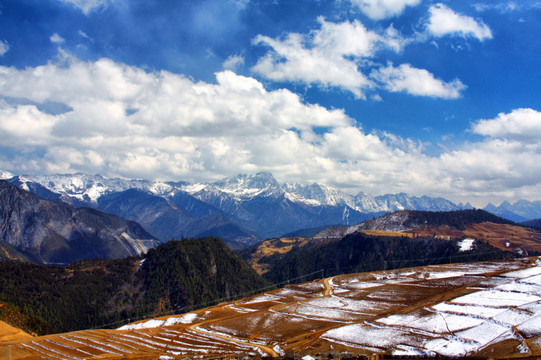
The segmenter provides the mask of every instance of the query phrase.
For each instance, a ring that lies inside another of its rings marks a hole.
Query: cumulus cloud
[[[414,194],[429,194],[453,198],[465,193],[481,196],[524,193],[539,194],[541,189],[541,135],[539,131],[539,112],[532,109],[519,109],[490,120],[480,120],[472,125],[472,131],[483,136],[482,140],[436,157],[425,154],[419,142],[384,133],[367,133],[340,109],[328,109],[318,105],[304,103],[299,96],[286,89],[268,90],[256,79],[225,71],[217,73],[215,83],[197,81],[165,71],[150,72],[106,59],[86,63],[72,57],[68,62],[21,69],[0,66],[0,95],[13,100],[0,102],[0,132],[4,147],[12,150],[0,154],[0,166],[20,173],[65,173],[81,171],[113,176],[209,181],[243,172],[271,171],[280,179],[320,182],[354,192],[362,190],[376,194],[405,191]],[[48,113],[39,105],[48,102],[64,104],[65,111]]]
[[[245,60],[243,56],[241,55],[233,55],[231,56],[230,56],[225,60],[223,64],[223,68],[229,70],[234,70],[238,68],[240,66],[244,64]]]
[[[408,6],[415,6],[419,4],[422,0],[350,0],[352,4],[356,6],[366,15],[372,19],[378,20],[395,16],[400,15],[404,10]]]
[[[324,87],[328,86],[337,87],[350,91],[358,98],[365,98],[365,90],[374,86],[373,82],[369,79],[359,70],[358,61],[373,57],[376,51],[381,48],[390,48],[395,51],[400,51],[405,42],[394,28],[389,28],[383,35],[367,30],[363,24],[358,21],[338,23],[327,22],[324,18],[318,18],[321,28],[305,35],[290,32],[284,39],[274,39],[260,34],[254,39],[253,44],[266,46],[271,49],[266,55],[260,58],[252,70],[264,77],[276,81],[296,81],[309,84],[315,83]]]
[[[500,138],[528,143],[539,143],[541,140],[541,112],[532,109],[524,108],[513,110],[510,114],[501,113],[494,119],[487,120],[483,119],[472,126],[472,131],[478,134],[495,138]]]
[[[458,14],[444,4],[440,3],[431,6],[429,10],[430,14],[428,22],[426,26],[429,33],[437,37],[442,37],[448,35],[456,35],[464,37],[473,37],[481,41],[492,38],[492,34],[490,28],[480,20],[479,21],[469,16]]]
[[[481,141],[460,149],[442,154],[438,161],[439,172],[444,175],[442,179],[451,187],[469,194],[477,194],[480,198],[488,193],[505,198],[516,198],[525,197],[533,199],[539,198],[541,187],[541,113],[533,109],[517,109],[507,113],[501,113],[496,118],[488,120],[482,119],[472,125],[472,131],[486,137]]]
[[[455,99],[460,97],[462,92],[466,87],[460,80],[456,79],[450,82],[445,82],[439,79],[435,78],[433,74],[424,69],[415,68],[408,64],[402,64],[398,68],[390,64],[385,67],[375,70],[371,73],[371,77],[383,84],[386,89],[391,92],[405,92],[413,95],[433,97],[448,99]]]
[[[354,121],[341,110],[329,110],[317,105],[304,105],[298,96],[287,90],[266,91],[261,83],[252,78],[240,76],[228,71],[216,73],[217,84],[198,82],[165,71],[152,73],[104,59],[90,63],[73,60],[68,66],[47,65],[23,70],[0,67],[0,94],[39,103],[50,101],[65,104],[69,110],[61,114],[51,115],[40,111],[37,106],[2,103],[2,115],[0,125],[2,136],[11,140],[10,146],[22,150],[20,154],[33,152],[38,145],[45,148],[42,171],[53,168],[64,171],[98,171],[126,176],[155,177],[159,175],[170,178],[189,177],[218,177],[235,172],[249,171],[255,168],[285,166],[294,160],[294,156],[309,156],[312,141],[319,141],[313,127],[351,127]],[[289,156],[277,156],[279,149]],[[100,163],[101,170],[92,167]]]

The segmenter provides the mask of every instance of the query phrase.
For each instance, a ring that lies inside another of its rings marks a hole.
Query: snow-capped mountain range
[[[192,184],[184,182],[167,182],[113,178],[107,178],[100,175],[91,175],[82,173],[63,175],[25,176],[17,176],[23,189],[29,190],[29,183],[38,183],[52,192],[90,204],[95,203],[104,195],[132,189],[144,190],[154,195],[165,197],[173,196],[176,192],[181,191],[189,193],[202,200],[216,194],[234,199],[238,201],[248,201],[256,197],[269,197],[284,196],[291,201],[316,206],[327,205],[331,206],[346,205],[358,211],[367,213],[396,211],[405,209],[443,211],[456,210],[463,208],[443,198],[420,197],[410,196],[404,193],[373,196],[362,192],[354,196],[346,194],[336,189],[315,183],[308,185],[297,183],[285,183],[281,186],[271,173],[261,172],[254,175],[242,174],[212,183],[200,183]],[[3,179],[14,178],[12,174],[8,172],[0,172]]]
[[[211,183],[197,183],[120,179],[80,173],[67,175],[17,176],[0,170],[0,176],[23,189],[33,192],[42,198],[69,203],[76,206],[89,206],[139,222],[145,229],[163,240],[184,236],[217,235],[233,242],[241,242],[236,246],[244,246],[262,238],[277,236],[304,228],[313,228],[325,225],[349,225],[358,223],[383,213],[402,210],[450,211],[471,208],[470,205],[455,204],[443,198],[409,196],[403,193],[374,196],[362,192],[354,196],[320,184],[279,183],[269,172],[261,172],[254,175],[242,174]],[[537,214],[541,208],[539,203],[522,201],[520,217],[530,219],[527,214]],[[510,203],[505,210],[512,214],[512,207]]]

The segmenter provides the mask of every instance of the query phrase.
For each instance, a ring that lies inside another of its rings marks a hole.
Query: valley
[[[541,258],[534,257],[512,260],[444,265],[342,275],[272,290],[253,296],[184,314],[166,316],[129,324],[115,330],[90,330],[44,336],[0,346],[0,354],[10,353],[11,359],[157,359],[259,356],[279,357],[310,354],[317,357],[373,354],[443,356],[474,356],[500,358],[541,356]]]

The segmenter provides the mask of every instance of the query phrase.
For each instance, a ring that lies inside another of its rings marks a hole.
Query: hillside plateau
[[[430,266],[335,276],[279,289],[183,314],[155,318],[129,324],[114,330],[90,330],[43,336],[0,346],[0,354],[9,354],[11,360],[58,359],[153,359],[249,357],[288,357],[309,355],[322,359],[342,357],[382,355],[398,356],[503,358],[532,358],[541,355],[541,259],[533,257],[491,262]]]

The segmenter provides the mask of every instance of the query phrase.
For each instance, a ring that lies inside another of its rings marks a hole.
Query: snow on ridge
[[[201,191],[207,187],[208,185],[209,184],[200,183],[196,183],[194,184],[188,184],[181,187],[180,186],[180,190],[184,191],[192,195],[193,195]]]
[[[15,175],[9,172],[10,171],[0,170],[0,180],[4,180],[9,179],[14,177]]]

